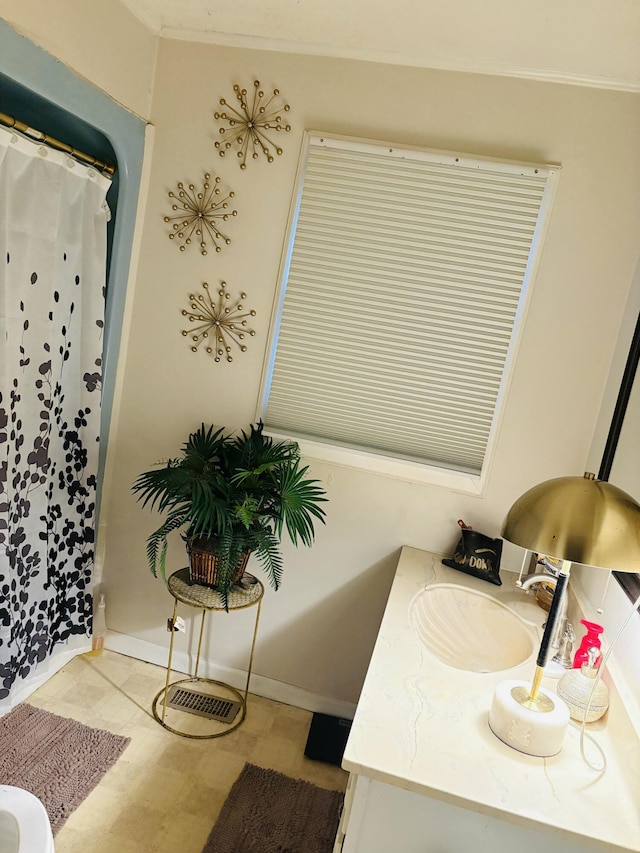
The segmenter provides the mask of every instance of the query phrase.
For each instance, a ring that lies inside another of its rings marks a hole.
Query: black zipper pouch
[[[461,537],[456,547],[452,558],[443,558],[442,563],[448,567],[455,569],[497,585],[502,585],[499,572],[503,541],[500,537],[494,539],[474,530],[460,519],[458,523],[461,529]]]

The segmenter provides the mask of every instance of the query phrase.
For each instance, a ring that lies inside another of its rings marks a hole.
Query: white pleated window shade
[[[522,291],[530,268],[551,168],[482,161],[311,136],[298,208],[292,226],[277,343],[267,383],[266,427],[271,430],[469,472],[480,472],[486,451]]]

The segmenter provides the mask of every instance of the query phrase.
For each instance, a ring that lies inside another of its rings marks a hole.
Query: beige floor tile
[[[182,738],[161,727],[150,712],[153,698],[164,685],[165,669],[107,651],[97,658],[78,656],[28,699],[32,705],[132,738],[128,748],[86,800],[76,809],[56,837],[56,853],[200,853],[231,788],[247,761],[307,780],[324,787],[345,790],[347,774],[339,768],[305,758],[304,749],[312,714],[306,711],[255,696],[249,696],[247,717],[240,727],[223,737],[206,740]]]
[[[178,813],[168,814],[158,828],[152,840],[151,850],[155,853],[167,853],[167,851],[196,851],[200,853],[208,837],[216,818],[219,809],[215,809],[205,815],[184,814]]]
[[[133,838],[118,831],[109,831],[111,832],[96,834],[91,840],[86,838],[84,843],[90,845],[83,848],[78,848],[78,853],[160,853],[159,849],[153,846],[153,839],[137,837]],[[151,832],[155,829],[152,824],[145,826],[145,832]],[[58,848],[56,840],[56,853],[59,853]]]
[[[86,841],[87,835],[99,832],[104,832],[110,829],[116,819],[121,802],[121,796],[120,792],[110,790],[101,785],[92,791],[83,803],[81,808],[77,808],[70,816],[64,826],[64,833],[67,834],[68,829],[72,830],[74,834],[83,833]]]
[[[152,731],[138,727],[133,730],[130,742],[125,753],[126,761],[137,764],[159,763],[166,750],[173,748],[173,743],[166,737],[170,734],[162,730],[157,723]]]
[[[140,804],[135,797],[129,798],[121,804],[117,819],[112,826],[109,834],[113,837],[121,838],[138,844],[141,850],[146,849],[145,845],[150,847],[165,816],[165,811]],[[113,850],[120,849],[114,846]]]
[[[89,711],[93,711],[101,705],[105,698],[106,689],[90,684],[84,683],[70,686],[65,692],[60,694],[56,697],[57,701],[71,705],[77,708]]]
[[[199,781],[195,781],[182,791],[182,797],[176,801],[173,814],[181,817],[183,821],[188,822],[193,819],[202,822],[206,830],[205,836],[211,830],[223,806],[228,794],[228,789],[211,787]]]
[[[83,829],[77,830],[67,822],[57,836],[55,840],[55,849],[56,853],[86,853],[89,849],[92,853],[96,853],[96,849],[91,841],[92,847],[87,847],[88,842],[86,833]]]
[[[193,778],[210,787],[228,791],[239,775],[244,765],[245,761],[250,760],[245,756],[238,754],[227,753],[222,750],[218,750],[213,753],[206,753],[202,755],[193,769]]]
[[[140,672],[132,672],[119,684],[119,688],[125,696],[131,699],[139,701],[143,707],[148,708],[153,698],[160,689],[164,688],[165,680],[161,677],[161,673],[148,675]]]
[[[258,740],[255,751],[252,757],[253,763],[286,773],[291,766],[299,766],[302,759],[300,744],[281,737],[269,737]]]

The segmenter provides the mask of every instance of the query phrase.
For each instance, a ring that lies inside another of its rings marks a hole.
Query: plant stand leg
[[[258,603],[251,648],[244,695],[245,709],[245,715],[246,715],[248,704],[248,698],[249,686],[252,670],[255,647],[262,604],[262,597],[258,602]]]
[[[197,652],[195,667],[194,673],[192,677],[195,681],[198,677],[198,673],[201,651],[204,630],[206,611],[203,607],[199,636]]]
[[[169,624],[169,629],[171,634],[169,652],[165,685],[162,718],[162,723],[164,723],[166,714],[167,704],[167,697],[170,680],[174,642],[175,628],[177,613],[178,600],[176,598],[174,601],[173,615]]]

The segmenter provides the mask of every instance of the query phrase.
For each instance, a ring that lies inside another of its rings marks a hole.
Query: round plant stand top
[[[167,583],[169,591],[174,598],[181,602],[190,606],[210,610],[225,610],[223,598],[220,592],[213,588],[191,581],[189,575],[189,567],[185,567],[173,573],[169,578]],[[264,593],[264,585],[252,575],[245,573],[242,580],[251,583],[246,589],[240,584],[233,585],[228,592],[228,610],[235,610],[253,606],[261,599]]]

